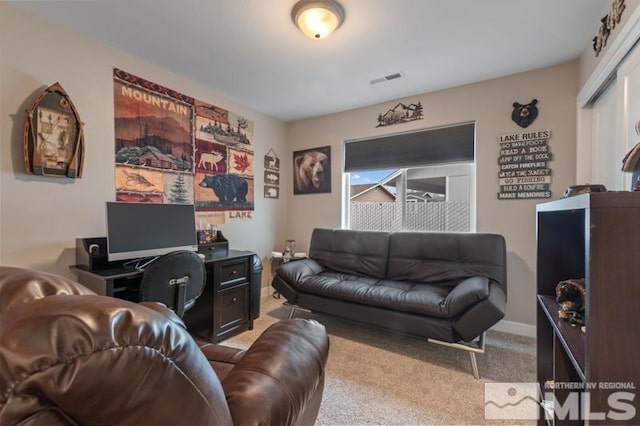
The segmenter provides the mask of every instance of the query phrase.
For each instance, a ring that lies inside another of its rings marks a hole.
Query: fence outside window
[[[441,232],[470,232],[470,201],[440,201],[438,202],[405,202],[406,216],[406,223],[405,230]],[[357,230],[390,231],[394,232],[402,230],[401,215],[401,210],[397,203],[389,202],[372,202],[350,201],[350,229]]]

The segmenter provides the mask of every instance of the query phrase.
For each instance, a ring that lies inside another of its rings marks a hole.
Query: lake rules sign
[[[548,164],[553,158],[548,144],[551,134],[550,130],[544,130],[502,135],[497,139],[500,145],[500,155],[498,159],[500,191],[497,198],[503,200],[510,199],[525,199],[550,198],[551,170]]]

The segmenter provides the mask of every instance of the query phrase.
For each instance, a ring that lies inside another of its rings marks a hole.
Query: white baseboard
[[[534,338],[536,337],[536,327],[533,325],[505,320],[501,320],[501,321],[492,327],[491,329],[497,331],[518,335]]]

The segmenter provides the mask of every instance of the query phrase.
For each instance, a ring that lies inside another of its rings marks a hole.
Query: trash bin
[[[262,272],[263,268],[262,263],[258,255],[254,254],[253,257],[253,262],[251,278],[251,284],[250,295],[251,299],[250,320],[253,320],[258,318],[260,314],[260,310],[262,278]]]

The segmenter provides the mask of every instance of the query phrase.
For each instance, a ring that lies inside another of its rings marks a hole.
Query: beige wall
[[[424,108],[424,119],[404,124],[375,129],[375,118],[382,112],[395,105],[398,100],[373,106],[321,117],[290,123],[288,130],[289,149],[285,156],[285,165],[291,162],[292,151],[321,146],[330,145],[332,158],[332,193],[291,196],[288,207],[293,214],[289,216],[286,238],[296,239],[298,250],[307,250],[312,229],[317,226],[339,227],[341,223],[342,178],[341,174],[343,141],[448,124],[476,121],[477,219],[477,231],[503,234],[507,240],[508,260],[508,294],[507,320],[528,324],[535,324],[535,205],[545,200],[526,200],[498,201],[498,164],[499,146],[498,135],[525,131],[511,121],[512,102],[528,103],[534,98],[538,99],[539,117],[527,130],[551,130],[552,136],[549,142],[554,159],[550,164],[553,171],[552,185],[553,199],[560,197],[568,185],[572,184],[575,173],[575,101],[578,91],[578,62],[574,61],[563,65],[401,99],[406,102],[421,102]]]
[[[44,21],[6,3],[0,3],[0,137],[1,141],[0,154],[0,264],[27,267],[72,276],[68,268],[74,261],[75,238],[105,235],[105,201],[114,201],[114,136],[112,68],[117,67],[186,94],[244,115],[255,122],[255,211],[253,220],[224,224],[221,228],[233,248],[253,250],[262,257],[265,268],[263,283],[267,283],[270,262],[265,261],[277,242],[284,226],[287,192],[283,192],[278,200],[263,198],[263,157],[271,147],[280,155],[285,154],[286,134],[285,124],[236,103],[179,76]],[[22,136],[25,113],[37,93],[56,81],[60,82],[72,99],[84,123],[86,143],[86,155],[83,178],[74,180],[70,179],[41,177],[25,174],[22,159]],[[283,185],[290,183],[284,178]]]

